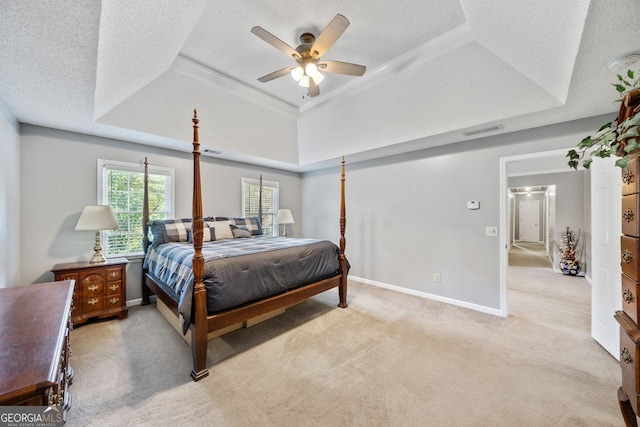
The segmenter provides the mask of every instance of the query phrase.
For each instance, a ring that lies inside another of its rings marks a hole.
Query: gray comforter
[[[328,241],[309,239],[299,239],[264,236],[259,236],[252,238],[215,241],[203,244],[203,255],[205,259],[205,268],[204,281],[207,292],[207,312],[211,314],[270,296],[335,275],[339,271],[338,260],[339,250],[336,245]],[[174,293],[177,300],[183,332],[187,331],[190,323],[192,302],[193,277],[191,265],[193,254],[193,246],[189,243],[167,243],[151,249],[145,259],[145,267],[154,278]]]

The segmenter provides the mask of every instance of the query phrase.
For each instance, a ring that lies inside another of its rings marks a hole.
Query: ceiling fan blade
[[[319,95],[320,91],[319,90],[319,86],[312,80],[314,79],[310,79],[308,91],[310,97],[314,97]]]
[[[262,28],[258,26],[254,26],[251,30],[251,32],[269,44],[288,55],[293,57],[299,60],[300,56],[299,53],[293,48],[272,34]]]
[[[290,66],[273,72],[262,77],[258,78],[258,81],[263,82],[267,82],[278,78],[286,75],[290,74],[292,68],[295,68]]]
[[[319,64],[319,68],[328,72],[356,76],[362,76],[366,70],[366,66],[350,63],[338,61],[324,61]]]
[[[314,58],[318,58],[324,55],[335,42],[343,33],[350,24],[347,18],[338,13],[317,38],[311,48],[310,53]]]

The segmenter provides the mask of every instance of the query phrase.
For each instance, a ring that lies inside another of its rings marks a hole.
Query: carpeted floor
[[[529,243],[519,242],[512,245],[508,254],[508,262],[509,266],[547,268],[552,268],[552,263],[546,251],[543,243]]]
[[[583,279],[567,277],[537,268],[516,267],[509,270],[511,315],[505,319],[404,294],[350,282],[349,309],[336,308],[338,294],[329,291],[291,309],[284,314],[249,329],[241,329],[209,342],[209,376],[196,384],[190,380],[191,357],[189,348],[153,306],[131,308],[129,318],[82,326],[72,331],[72,362],[75,372],[68,426],[536,426],[623,426],[615,396],[621,377],[618,363],[589,337],[589,288]]]

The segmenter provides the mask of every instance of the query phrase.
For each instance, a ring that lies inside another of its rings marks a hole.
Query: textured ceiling
[[[21,122],[188,151],[189,136],[170,130],[189,120],[172,121],[171,116],[203,103],[204,124],[219,120],[209,145],[224,152],[220,157],[300,171],[319,168],[342,154],[359,160],[486,136],[477,130],[500,125],[497,134],[613,112],[615,93],[610,86],[616,75],[605,65],[614,56],[640,48],[640,4],[634,0],[589,1],[585,0],[461,0],[368,1],[364,2],[286,0],[277,2],[240,0],[232,2],[181,0],[154,1],[112,0],[81,2],[69,0],[27,0],[0,2],[0,95]],[[319,97],[311,98],[288,76],[264,84],[256,78],[294,63],[291,59],[249,32],[257,24],[295,48],[300,34],[308,31],[318,35],[338,12],[346,16],[352,23],[323,58],[367,65],[363,78],[326,73]],[[276,127],[290,127],[282,132],[264,132]]]

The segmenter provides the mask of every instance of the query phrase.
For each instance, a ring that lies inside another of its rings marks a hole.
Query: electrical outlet
[[[485,235],[488,236],[494,237],[498,236],[498,228],[496,227],[485,227]]]
[[[435,273],[434,276],[434,281],[437,282],[441,282],[441,277],[440,273]]]

